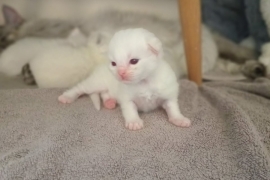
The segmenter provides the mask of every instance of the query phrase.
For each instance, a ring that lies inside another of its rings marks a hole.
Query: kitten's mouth
[[[130,81],[130,78],[126,76],[119,76],[119,79],[122,81]]]
[[[132,83],[132,80],[130,78],[124,77],[126,78],[119,77],[119,80],[123,83],[127,84]]]
[[[127,83],[131,81],[127,79],[121,79],[122,82]]]

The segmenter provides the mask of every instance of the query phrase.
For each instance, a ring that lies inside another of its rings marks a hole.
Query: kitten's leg
[[[182,115],[180,111],[179,105],[178,105],[177,101],[169,100],[165,102],[162,107],[165,109],[169,118],[169,122],[177,126],[184,127],[189,127],[191,125],[191,121],[187,118]]]
[[[102,97],[104,107],[108,109],[114,109],[116,106],[116,99],[112,98],[109,93],[105,92],[102,92],[101,95],[101,99]]]
[[[219,33],[212,30],[212,34],[218,48],[219,54],[220,57],[224,59],[228,59],[233,62],[239,64],[244,64],[247,60],[251,59],[255,59],[257,56],[255,51],[246,47],[244,47],[223,36]]]
[[[89,95],[95,93],[100,93],[107,90],[106,82],[105,82],[102,80],[100,80],[101,75],[102,76],[106,77],[106,69],[104,72],[104,67],[106,66],[98,66],[100,67],[96,67],[96,68],[89,77],[84,80],[74,87],[68,90],[58,97],[58,100],[63,103],[70,103],[77,99],[77,98],[83,94],[87,94]]]
[[[265,77],[267,73],[267,70],[264,64],[260,63],[259,61],[253,60],[248,60],[250,61],[246,61],[246,63],[241,67],[241,71],[247,78],[254,79],[261,77]]]
[[[75,100],[80,96],[84,94],[89,94],[96,93],[102,91],[104,91],[105,90],[100,87],[102,86],[98,81],[92,80],[94,79],[90,77],[85,80],[81,82],[77,85],[70,89],[66,91],[60,96],[58,98],[59,101],[63,103],[71,103]]]
[[[122,102],[121,105],[122,113],[125,120],[125,127],[131,130],[138,130],[143,128],[143,121],[139,116],[136,106],[133,102],[130,101],[130,102],[123,104]]]
[[[58,97],[58,101],[65,104],[70,103],[71,103],[75,100],[85,92],[82,87],[82,86],[77,85],[77,86],[74,87],[66,91],[60,96]]]

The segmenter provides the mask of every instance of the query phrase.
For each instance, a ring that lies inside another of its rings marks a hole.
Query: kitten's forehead
[[[133,55],[140,54],[147,50],[146,36],[145,35],[143,30],[141,29],[126,29],[128,30],[123,30],[116,33],[111,40],[109,47],[109,52],[110,56],[112,56],[117,59],[124,59],[129,57],[127,56]]]

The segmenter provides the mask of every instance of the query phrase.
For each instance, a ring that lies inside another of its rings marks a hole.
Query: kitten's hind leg
[[[104,107],[108,109],[114,109],[116,107],[116,103],[117,103],[116,99],[112,98],[109,93],[105,92],[101,92],[101,98],[103,102]],[[101,106],[100,105],[100,100],[99,93],[92,93],[94,94],[90,94],[90,99],[92,100],[94,107],[98,110],[100,110]]]
[[[265,77],[267,73],[267,67],[266,69],[265,65],[258,61],[254,60],[250,60],[248,61],[243,65],[242,66],[241,71],[247,78],[254,79],[261,77]]]
[[[58,97],[58,101],[64,104],[68,104],[73,102],[74,101],[80,96],[83,94],[83,90],[82,92],[76,85],[75,87],[69,90],[65,91],[62,95]]]
[[[110,94],[107,92],[102,92],[101,95],[101,99],[102,97],[104,107],[108,109],[114,109],[116,106],[116,99],[112,98]]]
[[[177,101],[167,100],[163,105],[162,107],[166,110],[167,113],[169,118],[169,122],[170,122],[175,125],[181,127],[189,127],[191,125],[191,121],[187,118],[182,115],[180,111],[179,105],[178,105]]]
[[[77,99],[80,96],[84,94],[88,94],[99,93],[106,90],[104,83],[102,81],[98,81],[95,76],[91,76],[85,80],[81,82],[77,85],[70,89],[66,91],[60,96],[58,97],[58,101],[62,103],[71,103]]]
[[[219,56],[224,59],[228,59],[233,62],[239,64],[243,64],[248,60],[257,58],[257,56],[256,52],[252,49],[242,46],[223,36],[219,33],[214,31],[212,31],[212,34],[218,48]]]
[[[87,81],[82,81],[82,82],[70,89],[66,91],[60,96],[58,97],[58,101],[65,104],[72,103],[74,101],[80,96],[86,93],[86,89],[85,88],[87,84]]]

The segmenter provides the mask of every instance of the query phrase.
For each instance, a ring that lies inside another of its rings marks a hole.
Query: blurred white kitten
[[[56,38],[46,39],[30,37],[22,39],[9,46],[0,56],[0,72],[1,72],[9,76],[15,76],[21,74],[22,68],[25,64],[29,62],[42,53],[51,49],[54,49],[60,46],[75,47],[77,47],[81,45],[86,43],[86,40],[82,33],[78,30],[80,29],[75,28],[71,32],[67,38]]]

